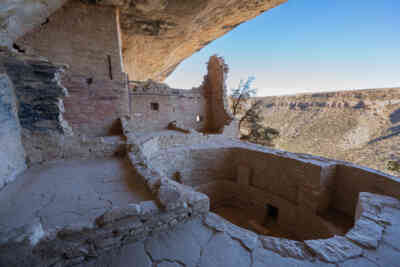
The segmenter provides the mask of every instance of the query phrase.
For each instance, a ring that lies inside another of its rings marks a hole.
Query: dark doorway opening
[[[266,225],[272,222],[276,222],[278,218],[279,213],[279,209],[276,207],[269,204],[267,204],[266,207],[266,212],[265,223]]]
[[[158,111],[159,109],[159,103],[152,102],[154,103],[150,103],[151,110]]]

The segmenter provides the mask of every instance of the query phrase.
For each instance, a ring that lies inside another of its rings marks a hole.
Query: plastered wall
[[[62,79],[62,84],[67,88],[69,95],[64,101],[65,110],[64,117],[75,133],[93,136],[103,136],[121,134],[118,118],[128,113],[128,96],[125,75],[123,71],[120,49],[120,42],[118,18],[118,12],[116,8],[103,6],[89,5],[77,0],[71,0],[54,13],[42,25],[15,41],[20,50],[27,54],[46,57],[53,62],[69,65]]]

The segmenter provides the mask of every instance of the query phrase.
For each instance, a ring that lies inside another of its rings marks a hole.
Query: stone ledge
[[[270,250],[275,252],[279,254],[284,257],[289,257],[299,259],[305,259],[309,260],[313,259],[313,257],[306,247],[304,242],[296,241],[287,239],[279,238],[268,236],[259,237],[264,249]]]

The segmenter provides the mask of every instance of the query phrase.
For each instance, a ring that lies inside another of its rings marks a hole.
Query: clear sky
[[[253,84],[259,91],[259,96],[335,90],[392,87],[400,86],[400,0],[289,0],[288,2],[264,13],[254,19],[243,24],[210,44],[184,61],[165,82],[176,88],[190,88],[200,85],[206,70],[206,63],[209,57],[216,54],[224,57],[230,68],[228,88],[236,87],[239,81],[253,75],[256,79]]]

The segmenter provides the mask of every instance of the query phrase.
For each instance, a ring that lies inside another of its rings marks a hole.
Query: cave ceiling
[[[125,70],[129,75],[129,80],[143,80],[152,79],[158,81],[162,81],[171,74],[182,61],[208,44],[241,24],[288,0],[229,0],[225,1],[217,0],[81,0],[93,5],[117,6],[119,10],[123,57]],[[63,5],[67,1],[63,0],[7,0],[0,8],[0,36],[2,40],[0,45],[10,45],[14,40],[30,30],[36,25],[44,22],[49,15]]]

